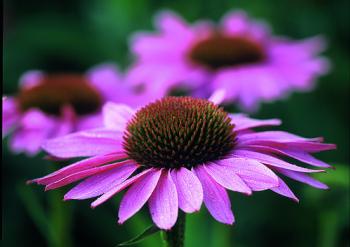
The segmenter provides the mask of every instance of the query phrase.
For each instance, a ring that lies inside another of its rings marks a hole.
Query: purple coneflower
[[[55,189],[84,179],[63,196],[65,200],[75,199],[79,200],[97,197],[91,205],[94,209],[124,189],[128,188],[122,199],[119,210],[119,223],[123,223],[141,209],[147,201],[153,222],[161,229],[169,229],[173,227],[178,218],[178,208],[187,213],[199,211],[203,201],[210,213],[217,221],[227,224],[233,224],[234,218],[226,189],[250,195],[254,191],[271,190],[298,202],[297,198],[277,173],[320,189],[327,189],[326,185],[312,178],[307,174],[324,171],[301,167],[283,159],[287,157],[317,167],[328,168],[329,165],[313,157],[310,153],[333,149],[335,145],[322,143],[322,138],[305,138],[282,131],[253,131],[254,128],[265,126],[275,126],[280,124],[279,119],[262,120],[252,119],[242,114],[229,114],[212,101],[187,97],[165,97],[136,110],[121,104],[107,103],[103,109],[105,127],[97,129],[78,132],[47,141],[42,147],[50,154],[62,158],[89,157],[78,162],[63,168],[44,177],[29,181],[47,186],[46,190]],[[218,94],[210,100],[216,102],[220,98]]]
[[[149,100],[145,94],[136,94],[122,83],[122,79],[116,67],[111,64],[103,64],[92,69],[84,75],[76,74],[46,74],[41,71],[30,71],[24,74],[20,80],[20,89],[17,95],[13,97],[3,97],[2,120],[3,127],[2,132],[3,138],[13,131],[10,141],[10,148],[15,152],[24,152],[30,155],[34,155],[40,150],[40,146],[44,140],[63,135],[80,130],[102,126],[102,122],[101,108],[106,101],[111,101],[127,103],[133,106],[140,104]]]
[[[156,19],[157,33],[137,33],[131,42],[131,49],[136,57],[136,61],[129,72],[127,80],[136,85],[146,82],[153,83],[144,87],[155,88],[165,93],[169,93],[173,88],[184,87],[192,91],[193,95],[206,97],[219,88],[227,90],[226,102],[236,101],[245,110],[255,111],[260,101],[269,102],[283,97],[289,92],[296,90],[306,90],[311,88],[315,79],[328,71],[328,63],[325,58],[316,56],[324,49],[324,41],[320,36],[300,41],[294,41],[279,37],[272,36],[267,25],[260,21],[250,20],[244,11],[236,11],[226,14],[218,27],[208,21],[200,21],[191,26],[174,13],[170,12],[162,12]]]

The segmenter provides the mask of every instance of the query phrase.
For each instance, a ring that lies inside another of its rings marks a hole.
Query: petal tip
[[[28,180],[25,182],[27,186],[28,185],[36,183],[36,180],[35,179],[31,180]]]
[[[321,186],[320,184],[318,188],[324,190],[329,190],[330,189],[329,186],[328,186],[325,184],[321,184]]]
[[[63,199],[63,201],[66,201],[74,199],[73,197],[67,196],[65,195]]]
[[[226,222],[221,222],[227,225],[232,225],[230,226],[234,225],[235,221],[235,219],[231,219],[233,220],[230,220]]]
[[[294,202],[299,203],[300,202],[298,198],[296,197],[292,198],[291,198]]]
[[[247,196],[252,196],[253,193],[251,191],[250,192],[246,192],[242,193],[245,194]]]
[[[156,226],[165,231],[170,231],[172,228],[172,226],[168,227],[170,226],[163,226],[165,227]]]

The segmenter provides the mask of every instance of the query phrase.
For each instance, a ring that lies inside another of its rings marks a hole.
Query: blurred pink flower
[[[305,138],[282,131],[265,131],[255,132],[254,128],[265,126],[275,126],[280,124],[279,119],[259,120],[249,118],[242,114],[228,114],[216,105],[221,96],[218,94],[210,99],[216,103],[207,100],[188,97],[167,97],[149,104],[139,110],[135,110],[123,104],[107,103],[103,109],[105,127],[71,134],[44,142],[43,148],[52,155],[63,158],[89,157],[78,162],[63,168],[44,177],[28,181],[44,185],[46,190],[55,189],[84,179],[64,196],[65,200],[75,199],[79,200],[98,197],[91,205],[93,208],[105,202],[119,192],[129,187],[122,199],[119,210],[119,223],[123,223],[137,212],[148,202],[152,219],[160,229],[170,229],[176,222],[179,208],[188,214],[199,210],[203,201],[210,213],[217,221],[227,224],[233,224],[234,216],[231,210],[231,204],[226,189],[250,195],[254,191],[271,190],[298,202],[297,198],[277,173],[320,189],[327,189],[326,185],[312,178],[308,174],[325,170],[303,168],[282,159],[284,158],[293,159],[316,167],[327,168],[331,166],[309,155],[312,153],[333,149],[335,145],[322,143],[322,138]]]
[[[10,148],[15,152],[24,152],[30,155],[34,155],[40,150],[40,146],[44,140],[55,137],[67,134],[71,132],[102,126],[101,106],[107,101],[122,102],[135,107],[152,99],[150,95],[135,92],[123,82],[122,77],[114,64],[103,64],[92,69],[84,75],[74,74],[46,74],[41,71],[30,71],[24,74],[20,80],[20,89],[17,95],[12,97],[3,97],[2,120],[3,127],[2,132],[3,138],[11,132],[13,132],[10,141]]]
[[[300,41],[295,41],[271,35],[268,25],[260,21],[251,20],[243,11],[229,12],[217,27],[209,21],[199,21],[191,26],[174,13],[167,11],[158,15],[155,21],[157,32],[153,33],[138,32],[131,41],[131,49],[136,58],[135,64],[131,68],[127,77],[128,81],[136,85],[142,84],[150,90],[155,88],[167,94],[174,88],[187,88],[194,96],[206,97],[217,89],[225,89],[227,93],[225,101],[229,102],[236,101],[245,110],[251,111],[256,110],[260,102],[270,102],[284,97],[293,90],[305,91],[311,89],[317,76],[327,73],[329,65],[327,59],[317,55],[324,50],[325,43],[322,37],[315,37]]]

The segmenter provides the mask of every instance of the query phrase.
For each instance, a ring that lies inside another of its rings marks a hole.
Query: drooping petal
[[[288,143],[287,146],[288,147],[292,149],[297,149],[312,153],[330,150],[336,149],[336,145],[334,144],[325,143],[315,142],[294,142],[292,143]]]
[[[111,102],[107,102],[103,107],[103,113],[104,123],[105,127],[116,130],[120,131],[124,131],[126,127],[128,121],[130,120],[134,113],[134,110],[128,106],[123,104],[116,104]]]
[[[100,166],[88,169],[74,173],[63,178],[59,180],[53,182],[49,184],[45,187],[45,190],[50,190],[58,188],[74,182],[80,180],[89,176],[104,172],[119,167],[123,167],[126,165],[130,165],[131,161],[129,160],[125,160],[127,161],[123,161],[103,166]]]
[[[194,168],[194,169],[201,183],[203,188],[204,198],[204,202],[208,210],[213,217],[218,221],[225,224],[234,224],[234,216],[231,210],[231,205],[230,200],[226,191],[224,188],[213,180],[206,171],[203,166],[198,166]]]
[[[321,172],[324,170],[317,170],[305,168],[294,165],[270,155],[265,154],[247,150],[243,150],[239,149],[235,150],[233,155],[236,157],[254,159],[262,163],[269,165],[269,166],[278,167],[290,170],[301,172],[311,173],[314,172]]]
[[[262,131],[264,132],[242,134],[238,136],[238,146],[255,145],[262,145],[267,146],[287,148],[301,150],[307,152],[316,152],[330,150],[336,148],[336,145],[332,144],[325,143],[321,143],[324,139],[320,137],[316,138],[304,138],[287,132],[281,131]]]
[[[327,168],[331,167],[331,166],[324,162],[315,158],[311,155],[301,150],[295,150],[286,148],[257,145],[248,145],[243,149],[248,149],[248,150],[264,152],[265,154],[274,153],[281,155],[284,155],[295,159],[308,164],[319,167]]]
[[[203,191],[201,183],[193,172],[187,169],[182,167],[182,168],[174,170],[171,173],[174,183],[176,187],[178,196],[179,206],[184,212],[191,213],[197,211],[199,211],[203,200]]]
[[[115,161],[127,158],[126,154],[122,153],[113,153],[107,155],[97,156],[80,161],[68,166],[62,168],[44,177],[28,181],[28,183],[36,183],[40,184],[45,185],[49,184],[53,182],[61,179],[74,173],[88,169],[92,167],[100,166],[109,162]]]
[[[254,191],[259,191],[273,188],[279,185],[278,181],[278,177],[274,173],[274,172],[267,167],[261,163],[255,160],[244,158],[232,158],[219,161],[218,164],[231,167],[236,174]]]
[[[118,223],[121,224],[131,217],[142,208],[142,207],[148,200],[155,189],[160,179],[161,174],[161,170],[156,171],[147,174],[132,184],[132,185],[125,194],[122,199],[119,210],[118,217]]]
[[[169,171],[163,169],[162,175],[158,183],[149,200],[149,207],[152,219],[155,224],[161,229],[169,230],[176,222],[178,214],[178,197],[175,184],[172,179]]]
[[[281,143],[299,142],[302,141],[311,141],[315,139],[309,139],[298,136],[284,131],[260,131],[262,132],[257,132],[245,134],[240,135],[239,138],[240,143],[245,143],[245,142],[254,144],[260,141],[273,141]]]
[[[272,191],[286,197],[290,198],[295,201],[298,202],[299,202],[299,200],[290,189],[281,178],[277,178],[279,179],[279,186],[277,187],[271,188]]]
[[[154,169],[148,169],[138,174],[131,178],[127,179],[127,180],[108,191],[91,203],[91,207],[94,208],[100,205],[125,188],[129,186],[143,177],[150,173],[151,173],[150,176],[158,176],[154,173],[156,173],[160,172]]]
[[[100,195],[110,190],[123,182],[136,170],[138,166],[134,164],[127,164],[129,165],[120,166],[104,172],[99,173],[88,178],[74,187],[64,196],[64,200],[68,200],[75,199],[80,200],[95,197]]]
[[[278,172],[292,179],[309,185],[316,188],[321,189],[328,189],[328,186],[321,182],[303,173],[299,172],[292,171],[284,169],[277,169]]]
[[[122,132],[102,129],[96,129],[92,130],[83,131],[49,140],[42,145],[42,148],[49,153],[54,156],[62,158],[85,157],[100,155],[121,151],[122,151]]]
[[[245,183],[236,173],[230,166],[219,165],[215,163],[211,163],[207,165],[203,165],[207,172],[217,183],[230,190],[239,192],[244,193],[248,195],[252,194],[252,192],[250,188]]]
[[[234,129],[235,131],[239,131],[248,129],[253,128],[265,126],[277,126],[281,124],[281,122],[279,119],[275,119],[261,120],[249,118],[242,114],[229,114],[229,116],[231,119],[231,123],[235,125]]]

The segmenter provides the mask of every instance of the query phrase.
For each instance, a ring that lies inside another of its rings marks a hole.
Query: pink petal
[[[283,168],[286,169],[295,171],[311,173],[314,172],[321,172],[324,170],[317,170],[300,167],[289,163],[282,160],[269,155],[252,151],[238,149],[234,151],[233,155],[237,157],[244,158],[254,159],[262,163],[266,164],[270,166]]]
[[[239,135],[239,139],[241,143],[246,142],[251,143],[255,143],[259,141],[273,141],[281,143],[295,142],[306,141],[311,141],[315,139],[307,139],[287,132],[281,131],[263,131],[261,132],[257,132]]]
[[[245,33],[249,30],[250,24],[250,22],[245,12],[243,11],[231,11],[226,14],[222,19],[221,23],[223,28],[225,28],[225,31],[233,34],[237,34]]]
[[[295,201],[298,202],[299,202],[299,200],[290,189],[285,183],[282,179],[278,178],[279,180],[279,186],[274,188],[271,188],[272,191],[286,197],[290,198]]]
[[[89,81],[95,88],[99,90],[104,97],[106,101],[113,101],[117,99],[116,97],[120,96],[120,91],[126,91],[123,88],[122,79],[119,71],[116,65],[111,63],[107,63],[105,64],[100,64],[94,67],[88,71],[87,76]],[[116,88],[118,88],[117,93]]]
[[[245,116],[242,114],[229,114],[229,116],[231,119],[231,123],[235,125],[234,129],[235,131],[239,131],[247,129],[265,126],[276,126],[281,124],[281,122],[279,119],[275,119],[261,120],[249,118]]]
[[[71,165],[64,167],[59,170],[52,173],[44,177],[28,181],[28,183],[36,183],[40,184],[47,185],[53,182],[61,179],[74,173],[85,170],[89,168],[99,166],[105,164],[109,162],[115,161],[127,158],[127,155],[123,153],[114,153],[112,154],[105,155],[101,156],[98,156],[82,160]]]
[[[238,136],[238,146],[244,146],[248,144],[253,145],[260,145],[277,147],[301,150],[307,152],[317,152],[321,151],[330,150],[336,148],[336,145],[332,144],[322,143],[319,142],[323,141],[323,138],[305,138],[285,132],[281,131],[266,131],[262,132],[242,134]]]
[[[77,118],[76,114],[72,106],[68,105],[66,105],[61,108],[61,116],[58,121],[58,126],[53,135],[52,138],[66,135],[72,132],[75,127],[76,122]]]
[[[56,119],[46,114],[40,110],[36,109],[31,109],[27,111],[26,111],[22,117],[20,123],[21,121],[21,127],[24,129],[38,130],[42,130],[44,131],[51,128],[56,127],[57,121]]]
[[[162,170],[162,175],[157,186],[151,196],[149,202],[149,207],[152,219],[155,224],[161,229],[169,230],[176,222],[178,214],[178,197],[175,185],[170,175],[170,172],[166,170]]]
[[[236,173],[232,168],[228,166],[220,165],[213,163],[211,163],[207,165],[203,165],[207,172],[217,183],[230,190],[239,192],[244,193],[248,195],[252,194],[252,191]]]
[[[144,171],[127,180],[108,191],[94,201],[92,202],[91,207],[94,208],[98,206],[103,203],[109,199],[117,193],[124,189],[140,179],[149,173],[157,173],[158,171],[154,169],[148,169]]]
[[[226,90],[220,89],[219,89],[214,92],[213,93],[208,99],[208,101],[210,101],[217,105],[221,104],[225,98]]]
[[[292,171],[284,169],[277,169],[278,172],[292,179],[309,185],[316,188],[321,189],[328,189],[328,186],[321,182],[303,173],[297,172]]]
[[[60,123],[57,119],[47,115],[41,111],[36,109],[31,109],[22,114],[21,119],[17,123],[18,127],[11,139],[10,144],[11,149],[15,152],[20,152],[24,151],[27,155],[33,155],[39,152],[41,144],[47,139],[52,137],[55,132],[59,126]]]
[[[294,143],[290,143],[286,146],[292,149],[298,149],[303,150],[303,151],[312,153],[317,152],[331,150],[336,149],[336,145],[334,144],[325,143],[313,142],[292,142]]]
[[[254,151],[258,151],[268,153],[274,153],[287,156],[303,162],[314,166],[327,168],[331,167],[331,166],[324,162],[315,158],[306,152],[299,150],[295,150],[284,148],[276,147],[278,148],[268,146],[256,145],[248,145],[247,144],[246,149]]]
[[[187,25],[187,23],[179,16],[175,13],[171,11],[163,11],[159,13],[158,14],[155,19],[156,26],[168,35],[174,36],[178,39],[184,38],[191,34],[190,29]]]
[[[64,195],[64,200],[77,199],[81,200],[98,196],[110,190],[123,182],[136,170],[138,166],[134,164],[129,164],[123,166],[117,167],[107,171],[99,173],[88,178],[74,187],[69,192]]]
[[[225,224],[234,224],[234,216],[231,210],[231,205],[230,200],[226,191],[224,188],[213,180],[206,171],[203,166],[198,166],[194,169],[201,183],[203,188],[204,198],[204,202],[208,210],[213,217],[218,221]]]
[[[51,128],[45,130],[39,129],[19,129],[14,132],[10,140],[10,147],[12,151],[16,153],[25,152],[27,155],[32,156],[36,154],[41,150],[40,148],[42,143],[49,138],[49,134],[48,132],[53,129],[49,129]]]
[[[135,181],[125,194],[122,199],[119,210],[118,217],[118,223],[121,224],[131,217],[142,208],[142,207],[147,201],[150,197],[152,193],[155,189],[161,175],[161,171],[160,170],[153,172],[149,173],[144,176],[137,181]]]
[[[42,80],[44,76],[45,76],[43,72],[39,70],[31,70],[29,71],[28,71],[21,76],[19,80],[20,84],[20,87],[23,88],[27,89],[35,86],[39,84]]]
[[[83,131],[49,140],[42,145],[42,148],[49,153],[54,156],[62,158],[85,157],[99,155],[121,151],[122,149],[122,137],[123,133],[121,132],[102,129],[96,129],[92,130]]]
[[[59,180],[53,182],[49,184],[45,187],[45,190],[50,190],[58,188],[74,182],[82,179],[83,178],[93,175],[107,171],[108,171],[117,167],[122,167],[126,165],[131,165],[129,164],[133,161],[127,160],[125,161],[119,162],[103,166],[96,167],[77,172],[67,176]]]
[[[91,129],[99,128],[104,125],[103,123],[103,119],[102,112],[97,112],[97,113],[79,117],[78,121],[75,124],[76,131],[81,131]]]
[[[18,111],[16,101],[14,98],[10,97],[3,97],[2,100],[2,138],[4,138],[14,127],[15,129],[16,124],[20,117],[20,113]]]
[[[128,106],[123,104],[116,104],[111,102],[107,102],[103,107],[103,112],[104,124],[106,128],[112,129],[120,131],[124,131],[126,127],[127,123],[132,117],[135,111]]]
[[[202,186],[200,182],[194,173],[185,168],[181,168],[179,169],[173,170],[171,174],[175,185],[177,190],[179,207],[185,212],[190,213],[197,211],[199,211],[203,200],[203,191]]]
[[[268,189],[279,186],[278,177],[274,173],[274,172],[267,167],[261,163],[255,160],[244,158],[232,158],[219,161],[218,164],[224,166],[229,166],[253,191],[259,191]]]

